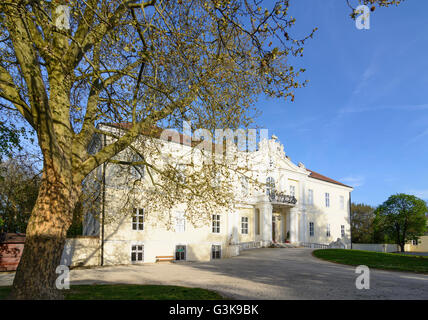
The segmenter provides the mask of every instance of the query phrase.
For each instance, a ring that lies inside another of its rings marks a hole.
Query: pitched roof
[[[310,173],[309,177],[327,182],[343,186],[351,188],[353,187],[344,184],[335,180],[320,174],[312,170],[308,169],[305,169],[310,172]]]

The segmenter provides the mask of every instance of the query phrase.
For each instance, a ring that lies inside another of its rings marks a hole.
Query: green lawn
[[[198,288],[191,288],[175,286],[153,285],[76,285],[70,287],[70,290],[64,290],[66,300],[152,300],[219,300],[224,299],[222,296],[215,292]],[[6,299],[10,291],[10,287],[4,287],[0,287],[0,299]]]
[[[422,273],[428,273],[428,256],[413,256],[391,253],[382,253],[358,250],[332,249],[322,249],[313,251],[314,256],[321,259],[344,264],[353,265],[365,265],[371,268],[375,268],[402,271],[408,271]]]

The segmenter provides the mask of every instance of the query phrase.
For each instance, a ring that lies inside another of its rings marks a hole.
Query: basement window
[[[131,261],[134,262],[143,262],[144,260],[144,245],[132,245],[131,256]]]
[[[212,259],[221,259],[221,245],[212,245]]]

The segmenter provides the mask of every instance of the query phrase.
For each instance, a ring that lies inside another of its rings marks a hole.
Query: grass
[[[154,285],[129,285],[120,284],[116,285],[78,285],[70,286],[70,290],[64,290],[65,298],[67,300],[221,300],[225,298],[215,292],[199,288],[191,288],[176,286]],[[0,299],[6,299],[12,287],[4,287],[0,287]]]
[[[348,265],[365,265],[372,268],[401,271],[407,271],[421,273],[428,273],[428,256],[413,256],[391,253],[382,253],[358,250],[332,249],[322,249],[313,251],[314,256],[321,259]]]

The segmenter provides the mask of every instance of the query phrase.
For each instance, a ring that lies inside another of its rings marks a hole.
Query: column
[[[290,233],[290,242],[292,243],[296,243],[299,241],[298,232],[298,209],[296,208],[290,208],[290,221],[289,219],[290,225],[290,229],[289,227]]]
[[[261,222],[260,226],[261,236],[263,243],[263,245],[267,245],[271,243],[272,241],[272,206],[270,202],[265,202],[258,205],[257,206],[257,207],[260,211]]]

